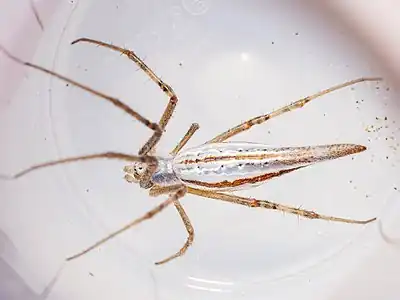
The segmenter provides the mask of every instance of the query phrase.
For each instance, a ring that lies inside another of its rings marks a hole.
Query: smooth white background
[[[195,299],[264,299],[269,296],[275,299],[333,299],[353,295],[374,298],[385,295],[385,299],[395,299],[395,292],[389,288],[396,278],[398,250],[384,241],[379,233],[377,223],[365,227],[303,219],[270,211],[254,210],[190,196],[186,197],[183,203],[195,227],[197,239],[185,257],[158,268],[152,264],[177,250],[187,237],[176,212],[171,208],[155,219],[134,229],[83,258],[64,266],[63,259],[145,212],[161,200],[148,197],[145,191],[123,181],[122,163],[97,161],[50,169],[33,174],[14,182],[1,182],[1,200],[2,260],[35,296],[50,299],[131,299],[177,299],[189,297]],[[343,27],[339,27],[324,14],[306,3],[263,1],[60,1],[49,8],[44,0],[38,4],[46,30],[41,32],[27,3],[22,6],[3,4],[9,11],[3,22],[16,23],[15,33],[2,32],[0,42],[20,57],[48,67],[125,101],[135,109],[154,120],[159,117],[168,99],[133,63],[115,53],[86,44],[70,46],[70,41],[83,36],[99,39],[133,49],[167,82],[174,87],[180,98],[177,110],[158,149],[162,155],[172,148],[193,121],[202,126],[189,145],[196,145],[248,118],[261,114],[327,87],[360,76],[385,75],[386,69]],[[387,82],[361,84],[319,99],[302,110],[282,116],[235,138],[284,146],[347,142],[365,144],[369,150],[357,156],[314,166],[272,181],[261,187],[241,194],[339,216],[362,219],[377,216],[382,220],[384,233],[395,239],[400,235],[393,220],[399,211],[398,126],[398,104]],[[151,132],[104,101],[36,72],[25,70],[1,56],[2,91],[0,105],[1,173],[12,173],[33,163],[65,156],[112,150],[135,153]],[[375,278],[373,288],[366,289],[362,278]]]

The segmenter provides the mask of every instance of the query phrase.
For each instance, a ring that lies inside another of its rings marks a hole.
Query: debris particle
[[[377,127],[373,125],[368,125],[365,129],[366,132],[377,132],[379,131],[384,127],[382,126]]]

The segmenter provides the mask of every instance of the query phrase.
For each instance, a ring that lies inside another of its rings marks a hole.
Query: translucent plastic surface
[[[327,299],[343,284],[344,278],[365,264],[383,242],[376,223],[364,226],[304,219],[267,210],[247,208],[187,195],[182,202],[195,228],[195,242],[185,256],[160,267],[153,264],[178,250],[186,240],[186,230],[173,206],[152,220],[133,229],[80,259],[64,265],[63,260],[147,211],[163,199],[149,197],[146,191],[123,180],[123,162],[98,160],[42,170],[13,182],[1,182],[0,227],[3,233],[1,257],[36,295],[46,295],[47,299],[189,299],[293,299],[301,296],[310,299]],[[188,145],[196,145],[249,118],[262,114],[328,87],[359,77],[384,75],[370,55],[347,34],[311,7],[288,1],[191,1],[127,1],[86,0],[60,4],[48,20],[33,61],[122,100],[152,120],[157,122],[168,100],[155,84],[132,62],[114,52],[87,44],[69,45],[80,36],[97,39],[134,50],[159,76],[174,88],[180,98],[177,108],[157,151],[162,156],[171,150],[194,121],[202,126]],[[368,150],[358,155],[310,167],[273,180],[262,186],[239,194],[314,210],[322,214],[357,219],[381,217],[383,222],[400,211],[395,201],[399,199],[399,106],[386,82],[360,84],[325,96],[297,111],[283,115],[232,139],[259,142],[277,146],[296,146],[335,143],[355,143],[367,146]],[[135,154],[152,132],[102,99],[35,71],[26,70],[26,75],[12,98],[0,100],[1,173],[13,173],[32,164],[58,158],[113,150]],[[384,223],[388,232],[395,226],[391,223]]]

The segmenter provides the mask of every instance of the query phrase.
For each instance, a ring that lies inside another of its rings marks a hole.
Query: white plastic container
[[[182,202],[195,228],[196,240],[185,256],[162,266],[152,264],[174,252],[185,242],[186,233],[179,217],[172,207],[152,220],[137,227],[78,260],[65,264],[64,258],[79,251],[153,207],[161,198],[150,198],[144,190],[123,181],[122,162],[100,160],[45,169],[11,182],[0,181],[0,299],[348,299],[367,294],[395,300],[395,279],[399,274],[399,254],[396,246],[385,241],[379,231],[379,222],[363,226],[302,219],[277,212],[245,208],[187,195]],[[157,150],[163,155],[173,148],[193,121],[202,126],[188,145],[196,145],[245,120],[344,81],[364,76],[386,76],[381,67],[374,64],[374,57],[342,28],[305,2],[176,0],[160,1],[41,1],[35,4],[46,29],[42,33],[28,3],[16,5],[12,0],[2,2],[0,34],[0,43],[19,57],[49,68],[110,95],[117,97],[156,122],[167,102],[165,95],[128,59],[110,51],[87,44],[69,45],[78,37],[90,37],[132,49],[177,92],[180,100],[175,114]],[[367,145],[368,152],[307,168],[271,181],[260,187],[240,194],[312,210],[325,214],[357,219],[380,218],[383,233],[395,240],[400,234],[394,218],[400,213],[399,138],[399,103],[387,82],[361,84],[327,95],[302,109],[279,117],[234,138],[279,146],[308,145],[346,142]],[[150,134],[149,130],[104,101],[41,73],[23,68],[0,55],[0,173],[13,173],[32,164],[56,158],[113,150],[135,153]]]

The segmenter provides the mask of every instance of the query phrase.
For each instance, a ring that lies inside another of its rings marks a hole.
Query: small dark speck
[[[181,62],[179,62],[179,66],[182,67],[183,65],[183,63]]]
[[[272,41],[271,44],[274,45],[275,43],[276,42]]]
[[[353,160],[354,160],[354,157],[350,158]]]
[[[268,130],[268,134],[271,134],[271,132],[272,131]]]
[[[86,68],[84,69],[85,73],[88,69]]]
[[[388,155],[387,157],[386,155],[386,159],[389,159]]]
[[[298,36],[299,34],[300,33],[296,32],[295,35]]]
[[[387,86],[386,91],[389,91],[391,89],[388,87]]]
[[[354,91],[356,89],[353,87],[351,87],[350,90]]]
[[[45,136],[44,140],[47,141],[47,138]]]
[[[69,85],[69,83],[66,83],[67,88]]]
[[[352,183],[352,180],[350,180],[349,183]]]
[[[94,274],[90,272],[89,273],[89,274],[92,278],[94,275]]]
[[[322,114],[325,116],[326,116],[326,113]]]
[[[364,196],[367,198],[369,198],[369,195],[367,194]]]
[[[381,88],[378,86],[376,86],[377,91],[379,89]]]
[[[89,189],[86,189],[86,192],[89,192]]]
[[[356,103],[359,104],[359,101],[357,99]]]
[[[386,122],[388,118],[385,116],[384,119]]]
[[[397,191],[399,189],[397,187],[393,187],[395,188],[393,189]]]

